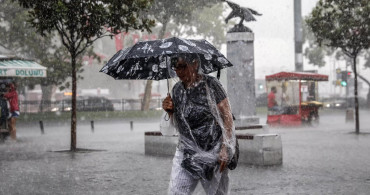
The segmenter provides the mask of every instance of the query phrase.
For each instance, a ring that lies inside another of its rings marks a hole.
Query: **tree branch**
[[[76,53],[76,55],[78,55],[82,53],[83,52],[85,52],[83,51],[94,43],[92,42],[94,42],[98,39],[109,36],[110,36],[114,35],[110,33],[108,34],[102,35],[95,38],[89,41],[87,41],[87,42],[83,48],[79,49]],[[83,41],[84,40],[80,41],[79,46],[77,47],[78,49],[80,45]]]
[[[357,74],[357,76],[370,86],[370,80],[369,82],[366,78],[359,74]]]
[[[63,29],[63,23],[62,25],[59,21],[56,26],[57,31],[58,33],[61,37],[62,42],[65,47],[69,50],[70,50],[71,44],[71,39],[70,41],[68,36]],[[67,40],[67,42],[64,41]],[[66,43],[68,42],[69,44]]]
[[[66,47],[69,52],[70,50],[70,45],[67,44],[64,37],[63,33],[61,33],[58,29],[58,33],[61,38],[62,44]]]
[[[343,47],[341,48],[343,53],[348,56],[352,58],[353,58],[353,54],[346,49],[346,48]]]
[[[80,45],[83,41],[84,40],[80,41],[78,48],[77,46],[76,56],[77,56],[84,52],[86,48],[87,48],[92,45],[93,42],[90,41],[86,42],[86,43],[81,49],[77,49],[81,46]]]

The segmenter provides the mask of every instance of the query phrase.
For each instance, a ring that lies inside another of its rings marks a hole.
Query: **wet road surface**
[[[95,122],[95,128],[93,133],[88,122],[80,122],[77,131],[77,142],[79,148],[94,149],[102,151],[70,153],[66,152],[55,152],[69,149],[70,139],[70,125],[62,123],[45,124],[45,134],[41,134],[38,124],[18,124],[18,141],[14,143],[9,141],[0,144],[0,194],[166,194],[172,161],[171,157],[156,157],[144,155],[144,131],[159,130],[159,121],[153,120],[135,120],[134,128],[131,132],[129,121],[122,120],[111,122]],[[230,172],[231,182],[231,194],[370,194],[370,111],[360,111],[361,117],[361,135],[354,134],[354,123],[345,123],[345,111],[340,110],[335,112],[322,112],[320,126],[314,128],[310,127],[300,128],[277,128],[267,130],[272,133],[281,134],[283,146],[283,165],[279,166],[263,167],[244,165],[239,165],[237,169]],[[202,190],[198,189],[195,194],[203,194]],[[266,116],[261,116],[261,122],[266,120]]]

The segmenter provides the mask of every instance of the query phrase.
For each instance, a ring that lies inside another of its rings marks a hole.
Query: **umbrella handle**
[[[168,93],[169,95],[169,81],[167,77],[167,83]]]
[[[164,120],[167,121],[170,119],[170,118],[167,112],[166,113],[164,117]],[[167,76],[167,85],[168,91],[167,95],[169,95],[170,97],[169,88],[169,80]],[[166,58],[166,67],[168,67],[167,64],[167,55]],[[166,117],[166,116],[168,116],[167,120]]]
[[[165,121],[167,121],[171,118],[170,117],[167,111],[166,112],[166,113],[164,117]],[[171,97],[170,93],[168,91],[167,96],[170,96]],[[167,118],[165,117],[168,116]]]
[[[164,117],[164,118],[167,122],[170,118],[168,113],[167,111]],[[170,93],[168,91],[167,95],[171,97]],[[166,116],[168,116],[167,120],[166,117]]]

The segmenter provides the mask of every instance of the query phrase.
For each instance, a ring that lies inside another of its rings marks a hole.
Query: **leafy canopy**
[[[33,59],[47,68],[47,78],[21,78],[19,82],[24,82],[32,86],[37,84],[50,85],[59,85],[63,83],[68,76],[65,69],[69,68],[69,64],[64,60],[69,57],[64,48],[56,43],[53,35],[43,37],[36,33],[35,29],[31,25],[26,22],[27,18],[27,9],[22,8],[17,4],[10,1],[12,0],[5,0],[0,8],[1,21],[3,25],[0,26],[0,45],[10,50],[15,52],[17,56],[29,59]]]
[[[44,86],[49,85],[62,85],[69,76],[70,78],[70,63],[67,61],[70,59],[69,54],[65,47],[57,42],[56,33],[51,33],[46,36],[42,36],[37,33],[35,28],[32,27],[29,23],[25,22],[28,18],[28,9],[23,8],[16,3],[9,0],[4,0],[2,6],[0,6],[0,22],[4,25],[0,25],[0,45],[10,50],[15,52],[18,57],[22,57],[28,59],[32,59],[36,61],[47,68],[47,78],[17,78],[18,82],[28,84],[32,89],[34,85],[40,84]],[[78,72],[82,71],[81,66],[82,59],[80,56],[77,61]],[[94,56],[92,48],[83,53],[85,55]],[[65,85],[69,85],[68,81]],[[18,86],[24,86],[23,84]]]
[[[50,33],[55,29],[62,38],[61,41],[71,54],[73,58],[81,53],[97,39],[106,36],[111,36],[123,30],[136,29],[150,31],[150,27],[154,26],[154,22],[140,13],[151,5],[152,0],[70,0],[17,0],[24,8],[32,8],[30,12],[30,18],[29,22],[43,35]]]
[[[308,25],[311,29],[320,47],[323,44],[331,47],[340,48],[347,55],[351,57],[356,56],[361,50],[370,48],[370,40],[370,1],[366,0],[320,0],[306,21]]]

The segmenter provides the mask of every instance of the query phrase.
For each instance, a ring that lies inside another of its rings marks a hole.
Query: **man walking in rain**
[[[195,54],[181,54],[171,58],[171,66],[175,71],[180,80],[172,89],[172,98],[169,94],[163,102],[162,107],[169,115],[171,120],[179,133],[179,141],[173,161],[172,170],[169,188],[169,194],[192,194],[200,181],[206,193],[210,195],[217,194],[228,194],[229,189],[228,164],[235,151],[235,130],[229,103],[224,89],[216,78],[203,74],[200,65],[199,57]]]

